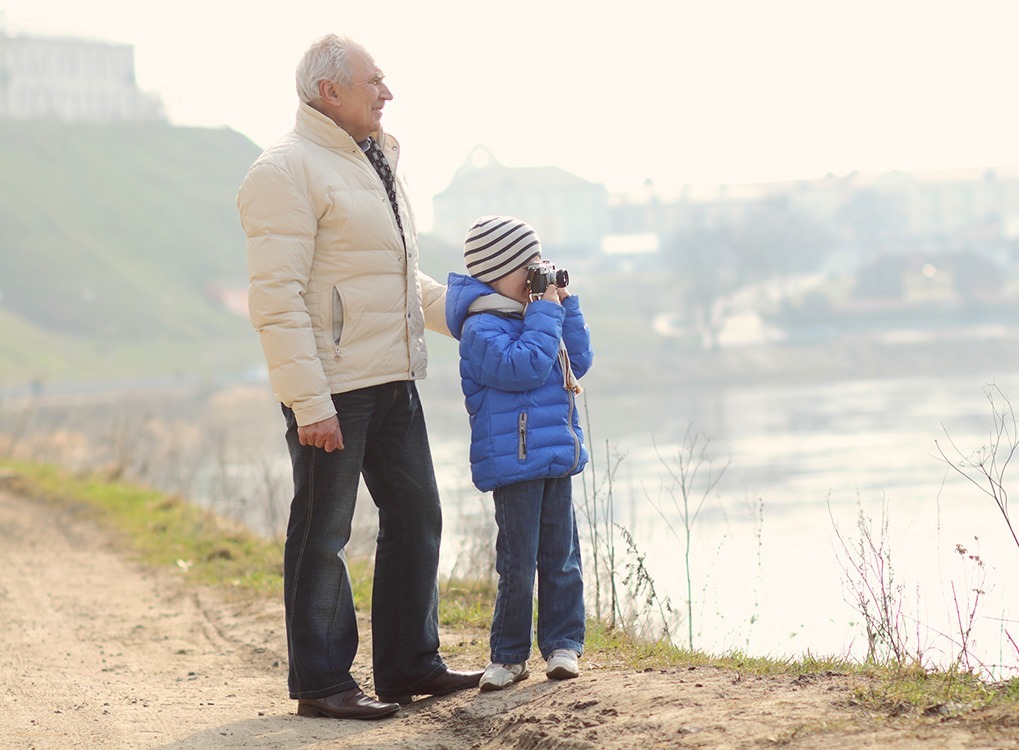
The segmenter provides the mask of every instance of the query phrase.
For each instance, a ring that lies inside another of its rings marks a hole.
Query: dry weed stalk
[[[707,452],[711,441],[693,428],[691,423],[687,428],[683,440],[671,462],[662,456],[655,445],[656,452],[669,477],[669,484],[659,491],[666,494],[679,517],[680,529],[676,528],[660,502],[648,495],[648,500],[663,519],[672,535],[682,543],[686,592],[687,644],[690,650],[694,650],[693,591],[692,532],[698,516],[708,498],[718,485],[731,462],[729,458],[717,468]]]
[[[968,549],[957,543],[956,552],[964,562],[968,559],[976,565],[980,575],[980,583],[967,591],[965,606],[960,603],[954,581],[951,585],[952,595],[956,615],[957,629],[959,634],[958,651],[956,666],[961,666],[968,672],[973,672],[976,662],[971,653],[971,636],[981,596],[984,592],[982,587],[986,576],[983,562],[979,555],[969,553]],[[968,597],[972,593],[972,600]],[[964,619],[963,614],[964,610],[966,614]]]
[[[943,424],[942,428],[953,456],[949,457],[942,445],[935,439],[935,444],[941,461],[994,501],[1015,544],[1019,549],[1019,536],[1011,520],[1008,507],[1008,495],[1005,485],[1006,472],[1019,446],[1019,428],[1013,404],[1005,392],[994,383],[984,386],[984,393],[991,410],[992,423],[987,444],[967,454],[958,448]],[[1009,632],[1005,629],[1004,634],[1019,656],[1019,647]],[[984,563],[977,558],[981,569]]]
[[[912,660],[906,626],[904,587],[895,580],[888,538],[887,498],[883,500],[881,522],[878,533],[874,532],[872,522],[861,509],[858,514],[856,523],[859,536],[858,540],[847,539],[840,530],[832,510],[829,494],[825,499],[839,548],[835,552],[841,570],[844,584],[848,587],[852,600],[848,602],[862,617],[867,639],[867,661],[875,663],[889,659],[899,666],[904,666]],[[918,645],[917,662],[923,661]]]
[[[588,570],[593,573],[594,610],[596,619],[611,628],[616,627],[617,619],[622,613],[619,594],[616,584],[617,579],[615,537],[614,478],[626,454],[610,447],[609,442],[605,441],[605,468],[600,474],[596,453],[590,440],[592,433],[586,394],[583,394],[583,404],[590,449],[590,459],[587,469],[582,473],[583,501],[581,509],[587,524],[587,534],[593,558]],[[607,610],[602,600],[603,594],[608,596]]]
[[[987,444],[968,454],[963,453],[955,444],[946,428],[942,425],[948,443],[955,456],[951,459],[936,439],[935,443],[942,461],[993,500],[1000,511],[1015,544],[1019,548],[1019,536],[1010,519],[1008,507],[1008,494],[1004,485],[1006,471],[1019,446],[1019,429],[1014,408],[1007,395],[996,385],[990,384],[983,390],[991,408],[992,424]]]
[[[672,631],[675,615],[668,597],[662,598],[656,589],[654,580],[645,565],[646,554],[640,552],[632,534],[621,525],[617,526],[626,544],[630,559],[626,564],[627,573],[622,582],[627,586],[628,596],[627,600],[630,611],[624,615],[624,626],[639,637],[649,638],[653,641],[663,640],[668,643],[673,643]],[[655,632],[659,627],[661,632]]]

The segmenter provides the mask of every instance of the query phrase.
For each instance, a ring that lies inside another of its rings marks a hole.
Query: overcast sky
[[[732,183],[902,169],[1019,165],[1019,107],[1015,34],[1019,26],[1019,3],[1014,0],[766,0],[631,0],[609,3],[567,0],[524,0],[490,5],[474,0],[396,0],[367,4],[305,0],[266,4],[220,0],[177,0],[160,4],[135,0],[0,0],[8,31],[83,35],[134,44],[139,86],[162,97],[174,124],[229,127],[265,146],[292,126],[296,104],[292,70],[311,39],[331,31],[363,42],[381,66],[396,97],[385,109],[384,126],[403,142],[403,169],[420,210],[445,186],[476,143],[486,145],[500,162],[512,166],[557,165],[617,192],[637,191],[648,178],[664,190],[690,183]]]

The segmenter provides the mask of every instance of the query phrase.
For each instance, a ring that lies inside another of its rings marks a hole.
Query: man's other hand
[[[344,446],[342,434],[340,427],[338,416],[334,415],[328,419],[307,425],[298,427],[298,435],[301,445],[312,446],[324,449],[327,453],[336,450],[343,450]]]

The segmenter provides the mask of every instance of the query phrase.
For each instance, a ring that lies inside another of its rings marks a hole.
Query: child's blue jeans
[[[585,614],[582,570],[577,527],[572,500],[571,477],[522,481],[496,489],[493,494],[498,528],[496,569],[500,576],[490,639],[492,663],[515,664],[527,660],[531,655],[534,586],[537,573],[538,591],[537,643],[542,656],[547,659],[555,649],[570,649],[582,654],[585,634]]]

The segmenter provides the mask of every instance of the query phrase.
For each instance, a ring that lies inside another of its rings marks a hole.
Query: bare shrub
[[[948,454],[936,439],[935,444],[941,460],[948,466],[993,500],[1000,512],[1015,544],[1019,548],[1019,536],[1010,518],[1008,506],[1008,494],[1004,484],[1006,471],[1019,446],[1019,429],[1014,408],[1008,396],[995,384],[985,386],[984,391],[991,409],[992,424],[986,444],[966,454],[955,445],[946,428],[942,425],[950,449]]]
[[[1005,484],[1007,470],[1019,446],[1019,428],[1013,404],[1006,393],[994,383],[985,386],[983,390],[991,411],[991,423],[986,444],[966,453],[958,447],[946,428],[942,425],[948,450],[936,439],[937,458],[992,500],[997,508],[1014,543],[1019,549],[1019,535],[1011,519],[1008,506],[1008,494]],[[980,596],[983,592],[984,564],[978,555],[970,555],[965,547],[957,545],[957,553],[975,562],[981,573],[980,583],[973,590],[972,605],[956,606],[960,636],[960,663],[970,668],[969,638]],[[1004,636],[1019,658],[1019,646],[1010,632],[1003,627]],[[968,619],[964,622],[961,616],[964,611]],[[1009,620],[1003,617],[1002,624]]]
[[[893,565],[888,533],[889,527],[886,498],[883,499],[880,523],[876,531],[871,519],[860,508],[856,521],[857,539],[842,535],[832,510],[829,495],[826,502],[837,542],[836,557],[842,572],[843,583],[848,590],[848,602],[862,618],[867,640],[866,660],[875,664],[891,661],[900,666],[922,662],[922,651],[918,646],[915,655],[909,639],[906,609],[905,586],[896,580]]]

